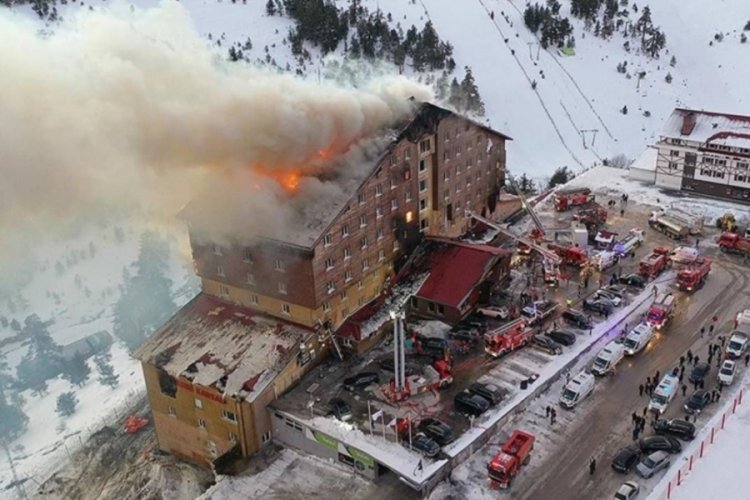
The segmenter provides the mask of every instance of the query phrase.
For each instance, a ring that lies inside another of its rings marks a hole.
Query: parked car
[[[411,444],[409,440],[405,440],[403,444],[407,449],[411,449],[429,458],[435,457],[440,451],[440,446],[432,439],[423,433],[419,433],[411,438]]]
[[[453,432],[451,427],[442,421],[434,418],[425,418],[419,423],[418,430],[426,435],[442,446],[447,444],[453,440]]]
[[[684,440],[692,440],[695,436],[695,428],[694,424],[683,420],[675,419],[658,419],[653,425],[654,431],[660,435],[671,435]]]
[[[613,459],[612,463],[612,467],[615,471],[623,473],[628,473],[638,462],[641,456],[641,451],[639,447],[632,445],[620,448]]]
[[[394,359],[392,354],[378,362],[378,366],[384,371],[393,372],[395,371],[395,364]],[[405,369],[406,375],[411,375],[417,372],[414,367],[407,363]]]
[[[548,337],[543,335],[534,335],[531,342],[531,346],[535,348],[554,355],[558,355],[562,353],[562,347],[559,343]]]
[[[642,276],[638,274],[633,273],[625,276],[621,276],[619,279],[619,283],[627,286],[633,288],[641,289],[645,288],[647,283],[647,279]]]
[[[588,329],[592,328],[593,324],[586,314],[581,311],[576,309],[568,308],[562,314],[562,318],[567,322],[578,328],[583,329]]]
[[[467,327],[458,327],[448,332],[449,338],[468,341],[474,342],[481,338],[482,334],[480,330],[475,328]]]
[[[566,346],[570,346],[574,344],[577,338],[575,333],[569,331],[561,330],[552,330],[544,334],[554,341],[558,343]]]
[[[343,384],[344,389],[351,391],[362,389],[371,385],[379,383],[380,378],[377,372],[363,372],[344,379]]]
[[[626,285],[616,284],[608,285],[602,288],[603,291],[621,298],[624,301],[628,294],[628,289]]]
[[[489,402],[485,399],[477,395],[472,393],[467,390],[459,393],[454,397],[454,404],[455,410],[459,413],[475,416],[479,416],[490,408]]]
[[[687,413],[692,414],[700,413],[711,401],[711,393],[705,390],[698,390],[692,395],[684,405],[684,409]]]
[[[606,289],[599,289],[594,295],[594,299],[605,299],[609,301],[614,307],[620,307],[623,303],[623,297],[612,292]]]
[[[494,406],[502,401],[504,393],[497,385],[481,383],[478,382],[471,385],[468,389],[470,393],[478,395],[489,402],[490,406]]]
[[[664,451],[657,451],[652,453],[643,459],[636,467],[636,471],[642,478],[649,478],[661,470],[666,468],[670,465],[669,455]]]
[[[705,362],[699,362],[692,370],[689,376],[689,381],[692,383],[699,383],[704,380],[710,371],[710,365]]]
[[[352,415],[351,408],[347,402],[340,398],[333,398],[328,402],[329,410],[328,415],[332,415],[339,420],[344,421],[348,421],[352,419]]]
[[[677,453],[681,451],[682,446],[679,440],[671,436],[657,435],[646,437],[639,439],[639,446],[643,454],[649,454],[658,451],[664,451],[670,453]]]
[[[724,360],[720,368],[718,376],[719,383],[723,385],[731,385],[734,380],[736,369],[736,365],[734,361],[730,360]]]
[[[615,494],[615,500],[631,500],[637,497],[640,490],[640,485],[633,481],[628,481],[623,483]]]
[[[510,312],[507,307],[490,306],[491,305],[478,308],[477,312],[491,318],[505,320],[510,317]]]
[[[596,299],[590,300],[585,298],[582,303],[583,309],[587,311],[592,311],[602,315],[609,314],[612,312],[613,306],[610,302],[600,299]]]
[[[447,349],[449,348],[449,343],[445,339],[433,337],[429,337],[419,336],[418,341],[421,347],[424,352],[434,354],[442,357]]]

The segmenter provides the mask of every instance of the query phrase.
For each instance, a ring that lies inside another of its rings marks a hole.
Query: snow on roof
[[[658,155],[658,149],[649,147],[644,150],[635,160],[629,167],[631,169],[635,169],[647,171],[656,171],[656,163]]]
[[[139,360],[153,364],[175,377],[183,377],[198,385],[213,387],[229,396],[241,396],[251,401],[260,394],[281,368],[292,358],[296,351],[295,347],[310,334],[309,330],[262,315],[247,309],[227,304],[201,293],[184,307],[133,354]]]
[[[687,138],[691,140],[703,143],[719,132],[733,132],[739,134],[750,134],[750,117],[741,115],[735,115],[676,108],[666,123],[662,131],[661,136],[665,137],[680,138]],[[689,134],[682,134],[684,121],[692,113],[695,119],[695,124]]]
[[[467,243],[453,242],[442,239],[434,239],[443,244],[433,251],[429,258],[429,276],[416,294],[423,299],[453,307],[459,307],[475,287],[479,285],[495,261],[497,256],[507,254],[505,250],[499,248],[483,245],[472,245]]]

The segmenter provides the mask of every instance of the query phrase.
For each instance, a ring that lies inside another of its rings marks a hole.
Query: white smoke
[[[23,230],[59,228],[90,214],[114,209],[147,209],[170,220],[185,203],[207,192],[212,202],[203,223],[229,233],[241,222],[243,232],[283,227],[292,215],[285,193],[274,182],[249,171],[251,164],[269,170],[315,166],[319,153],[346,154],[359,141],[400,120],[410,109],[410,95],[423,102],[431,99],[429,88],[398,76],[382,77],[353,88],[324,82],[319,83],[225,61],[195,31],[184,8],[174,1],[146,11],[118,6],[93,13],[82,9],[54,27],[52,35],[40,36],[38,23],[0,8],[0,66],[3,81],[0,100],[0,234],[23,234]],[[300,181],[300,201],[307,186],[314,197],[320,190],[320,183]],[[342,168],[351,168],[345,161],[337,163]],[[0,238],[0,257],[4,246]]]

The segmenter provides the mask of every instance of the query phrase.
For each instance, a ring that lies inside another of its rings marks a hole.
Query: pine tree
[[[452,107],[460,111],[465,109],[464,99],[462,93],[461,86],[455,77],[451,80],[449,102]]]
[[[119,383],[119,375],[116,374],[113,367],[110,362],[111,357],[107,352],[103,355],[97,355],[95,358],[95,362],[99,374],[98,381],[103,385],[115,388]]]
[[[673,55],[670,60],[670,66],[675,67],[677,62],[676,59],[677,58]]]
[[[572,177],[572,172],[570,172],[567,166],[563,166],[556,169],[550,179],[548,183],[548,189],[553,188],[558,185],[567,183]]]
[[[276,6],[273,0],[269,0],[266,4],[266,12],[268,16],[274,16],[276,13]]]
[[[0,440],[7,443],[12,441],[21,435],[25,431],[28,424],[28,417],[18,405],[11,404],[7,399],[4,391],[0,389]]]
[[[466,66],[465,69],[465,76],[460,85],[465,102],[466,110],[477,114],[478,115],[483,116],[485,112],[484,105],[482,101],[470,67]]]
[[[671,83],[673,79],[671,73],[667,73],[666,77],[665,78],[666,83]]]
[[[72,415],[75,411],[76,407],[78,403],[78,400],[74,392],[66,392],[59,395],[57,399],[56,407],[56,411],[60,416],[65,417]]]
[[[63,374],[63,378],[67,379],[71,384],[82,387],[88,379],[91,372],[91,370],[86,360],[82,354],[77,353],[71,360],[65,363]]]

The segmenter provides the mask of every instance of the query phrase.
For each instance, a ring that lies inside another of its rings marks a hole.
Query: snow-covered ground
[[[137,259],[140,233],[148,227],[130,224],[122,227],[122,241],[116,237],[114,226],[88,228],[74,239],[40,242],[37,251],[39,265],[30,274],[28,283],[12,297],[12,309],[6,301],[0,301],[0,315],[22,322],[27,315],[36,314],[43,320],[54,320],[48,330],[56,343],[65,345],[102,330],[112,333],[112,307],[119,298],[124,267],[129,267]],[[39,481],[44,472],[58,465],[92,432],[105,424],[116,425],[128,407],[145,392],[140,363],[133,359],[125,347],[116,338],[111,350],[111,364],[119,378],[117,387],[111,388],[97,381],[99,374],[92,358],[87,361],[91,371],[88,381],[79,389],[60,377],[49,381],[47,393],[35,396],[28,390],[20,393],[25,401],[23,408],[29,419],[27,432],[9,445],[18,477],[34,476]],[[197,283],[185,253],[184,243],[175,236],[167,236],[170,242],[170,255],[168,277],[172,280],[174,301],[179,305],[190,299],[197,290]],[[74,391],[79,402],[73,415],[62,420],[55,412],[56,401],[60,393]],[[27,347],[15,342],[2,348],[12,372],[27,351]],[[5,485],[11,478],[9,464],[4,458],[0,463],[0,484]],[[14,336],[17,332],[0,326],[0,341]],[[0,496],[13,493],[0,490]],[[63,267],[55,266],[59,260]]]

